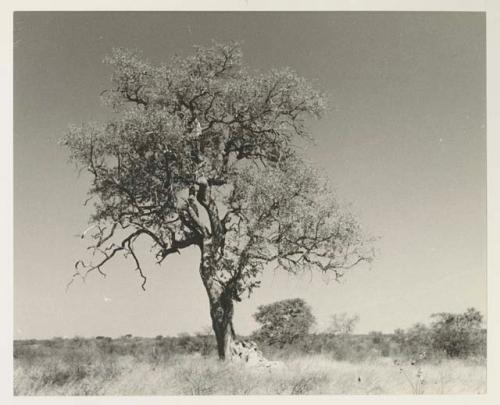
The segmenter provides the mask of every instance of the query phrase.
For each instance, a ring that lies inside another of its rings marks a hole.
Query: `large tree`
[[[212,322],[221,359],[230,358],[233,339],[233,303],[260,285],[259,277],[265,269],[276,266],[293,273],[310,269],[341,277],[346,269],[372,257],[356,218],[339,206],[325,182],[303,159],[297,149],[297,140],[310,139],[304,121],[309,115],[319,117],[324,108],[324,97],[305,80],[288,68],[261,73],[252,72],[242,64],[242,54],[239,45],[214,45],[206,48],[197,47],[193,56],[173,58],[169,63],[155,65],[143,59],[138,51],[114,50],[106,60],[113,68],[112,87],[102,93],[104,103],[114,111],[107,122],[69,128],[63,142],[69,149],[72,160],[92,174],[88,200],[94,200],[94,210],[86,236],[90,238],[93,260],[76,262],[76,276],[84,277],[91,272],[104,272],[103,267],[120,253],[130,257],[141,277],[144,290],[146,277],[136,251],[136,241],[140,238],[148,238],[158,263],[190,246],[199,246],[201,256],[199,272],[208,295]]]

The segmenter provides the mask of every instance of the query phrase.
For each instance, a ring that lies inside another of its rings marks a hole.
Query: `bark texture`
[[[221,360],[230,360],[232,357],[235,335],[233,325],[234,305],[229,290],[223,288],[216,280],[214,276],[218,264],[214,254],[214,248],[212,242],[204,242],[202,248],[202,255],[200,269],[200,274],[209,298],[210,312],[211,319],[217,342],[218,355]]]
[[[233,321],[234,308],[231,290],[219,282],[216,276],[218,272],[223,253],[225,238],[224,228],[220,220],[217,207],[211,196],[210,188],[203,178],[199,183],[198,191],[196,197],[199,204],[203,206],[207,213],[210,223],[210,232],[204,235],[200,245],[201,253],[200,275],[208,295],[210,308],[210,314],[213,328],[217,342],[218,355],[221,360],[229,360],[233,357],[235,336]]]

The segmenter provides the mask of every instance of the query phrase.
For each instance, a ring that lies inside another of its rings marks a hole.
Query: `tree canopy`
[[[112,86],[102,93],[103,102],[115,113],[105,122],[71,126],[63,141],[78,166],[89,171],[92,177],[88,201],[93,200],[94,208],[87,234],[91,241],[92,261],[79,260],[76,265],[75,278],[96,271],[104,273],[105,264],[121,252],[130,257],[141,276],[143,290],[147,280],[135,250],[137,238],[149,238],[158,264],[170,255],[190,246],[199,246],[202,252],[200,272],[213,308],[219,305],[218,313],[225,313],[230,303],[259,286],[259,275],[265,268],[272,266],[295,272],[311,269],[341,277],[345,270],[373,257],[373,252],[356,218],[340,206],[323,178],[311,168],[297,150],[297,139],[310,139],[306,124],[308,117],[320,117],[325,108],[325,97],[306,80],[287,67],[263,73],[252,71],[242,63],[242,53],[239,44],[214,44],[210,47],[197,47],[193,56],[172,58],[168,63],[152,64],[139,53],[116,48],[105,60],[113,69]]]
[[[63,142],[69,147],[72,159],[90,171],[94,179],[88,195],[95,201],[95,212],[90,220],[96,227],[93,237],[97,240],[95,247],[107,258],[119,251],[134,255],[133,243],[141,235],[152,239],[160,263],[168,254],[197,242],[199,238],[210,234],[210,229],[200,221],[200,216],[188,190],[194,186],[217,188],[217,198],[225,207],[221,221],[226,237],[224,269],[220,279],[242,281],[238,293],[255,285],[250,280],[268,263],[273,261],[290,271],[313,267],[337,273],[368,257],[370,252],[364,251],[359,226],[354,217],[341,211],[316,173],[297,156],[293,142],[295,136],[308,137],[303,118],[307,115],[320,116],[325,104],[324,97],[290,69],[273,70],[265,74],[252,74],[242,64],[240,47],[236,44],[197,48],[195,55],[185,58],[175,57],[170,63],[155,66],[142,59],[139,53],[116,48],[105,61],[115,69],[112,79],[114,87],[103,94],[104,102],[117,113],[116,118],[102,124],[91,123],[71,128]],[[112,241],[118,228],[133,230],[119,243]],[[103,264],[96,263],[88,269],[101,270]]]
[[[259,306],[257,311],[254,315],[255,320],[262,325],[255,333],[256,338],[265,342],[270,345],[277,345],[281,347],[287,344],[291,344],[297,339],[307,335],[311,327],[315,322],[315,318],[309,305],[302,299],[297,298],[293,299],[289,299],[276,302],[266,305]]]

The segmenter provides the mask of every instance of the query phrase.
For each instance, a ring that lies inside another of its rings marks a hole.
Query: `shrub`
[[[395,330],[391,341],[396,345],[398,353],[404,355],[415,358],[425,352],[427,358],[433,357],[440,358],[444,356],[452,358],[466,358],[472,356],[486,356],[486,332],[481,328],[483,318],[479,311],[469,307],[467,311],[461,314],[445,313],[438,313],[432,315],[433,322],[428,326],[418,323],[405,331],[401,329]]]
[[[441,313],[433,314],[434,321],[431,327],[432,332],[432,345],[435,350],[445,352],[448,357],[453,358],[464,358],[473,355],[478,354],[481,344],[481,340],[482,336],[481,329],[483,318],[479,311],[473,308],[469,308],[464,314]]]
[[[263,342],[269,345],[275,345],[282,347],[287,344],[291,344],[298,339],[308,334],[309,330],[314,323],[315,319],[308,304],[300,298],[292,299],[279,301],[271,304],[258,307],[258,311],[254,315],[255,320],[262,325],[260,329],[254,333],[254,338]]]
[[[429,327],[421,323],[417,323],[406,331],[400,329],[395,331],[394,339],[398,342],[400,349],[400,353],[409,357],[414,357],[424,352],[428,353],[432,351],[432,336]]]

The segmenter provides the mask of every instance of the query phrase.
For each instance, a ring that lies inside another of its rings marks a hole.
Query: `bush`
[[[423,353],[428,353],[432,352],[432,337],[431,330],[425,325],[421,323],[416,323],[413,327],[409,328],[406,332],[399,330],[395,332],[395,337],[399,344],[401,354],[411,357],[415,357]]]
[[[284,345],[291,344],[298,339],[307,335],[311,327],[314,323],[315,319],[308,304],[302,299],[297,298],[279,301],[271,304],[258,307],[258,311],[254,315],[255,320],[262,325],[260,329],[254,333],[254,338],[269,345],[275,345],[282,348]]]
[[[433,322],[428,326],[418,323],[412,327],[405,331],[401,329],[395,330],[392,340],[397,347],[399,354],[405,355],[414,358],[425,353],[427,358],[433,357],[438,358],[446,357],[453,358],[466,358],[472,356],[486,356],[486,336],[485,331],[481,328],[483,316],[477,310],[470,308],[462,314],[444,313],[438,313],[432,315]]]
[[[432,315],[434,321],[431,327],[432,332],[432,345],[435,350],[445,352],[448,357],[453,358],[464,358],[469,356],[478,354],[481,346],[482,338],[482,334],[481,327],[483,318],[479,311],[473,308],[469,308],[466,312],[462,314],[440,313]]]

